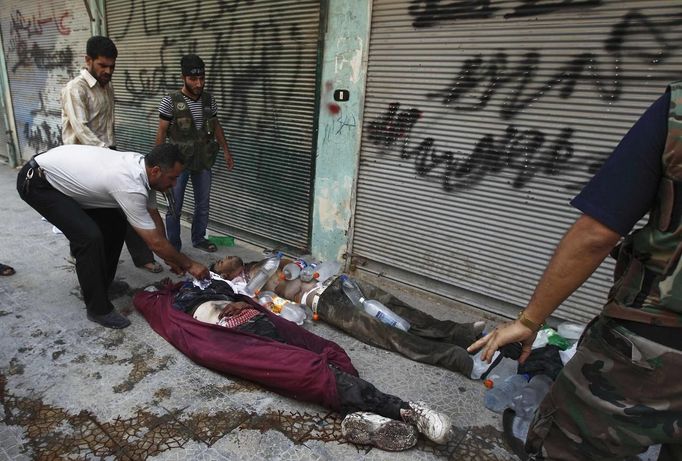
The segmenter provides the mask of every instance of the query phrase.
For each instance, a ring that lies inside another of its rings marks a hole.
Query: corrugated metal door
[[[352,252],[356,262],[367,270],[429,288],[479,306],[502,312],[526,304],[558,240],[577,215],[567,202],[581,188],[647,106],[661,94],[667,82],[682,78],[682,48],[680,42],[682,7],[678,1],[644,1],[596,0],[549,2],[520,1],[475,2],[374,0],[367,89]],[[581,290],[564,303],[557,315],[584,321],[600,309],[611,280],[610,267],[602,267]]]
[[[121,148],[146,152],[152,147],[158,122],[158,105],[164,94],[181,86],[179,62],[182,55],[191,51],[199,54],[207,65],[207,89],[217,98],[220,119],[235,159],[235,169],[228,174],[221,154],[215,166],[210,211],[211,227],[228,230],[244,238],[254,237],[300,249],[308,247],[313,159],[313,140],[316,100],[316,84],[320,7],[319,2],[310,0],[192,1],[142,1],[112,0],[107,2],[108,33],[118,46],[119,54],[114,82],[117,100],[117,143]],[[191,211],[192,194],[187,192],[185,211]]]
[[[21,157],[26,160],[36,153],[61,144],[61,123],[60,92],[62,87],[77,74],[84,64],[85,44],[90,35],[89,18],[82,0],[43,1],[27,0],[5,0],[0,15],[0,23],[15,119],[19,140]]]

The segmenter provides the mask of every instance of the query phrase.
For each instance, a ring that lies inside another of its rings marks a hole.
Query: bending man
[[[165,260],[175,273],[190,272],[194,277],[202,279],[209,275],[206,267],[174,249],[165,237],[163,222],[156,207],[156,191],[165,192],[174,185],[183,168],[178,147],[168,144],[157,146],[145,157],[138,153],[113,151],[100,147],[76,145],[66,145],[54,148],[33,158],[20,170],[17,180],[17,187],[20,197],[65,234],[76,258],[76,270],[86,306],[88,319],[109,328],[126,328],[130,321],[116,312],[107,295],[108,288],[114,279],[125,234],[127,221],[153,251]]]

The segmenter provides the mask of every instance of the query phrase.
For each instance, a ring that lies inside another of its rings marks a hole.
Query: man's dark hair
[[[86,46],[86,54],[94,60],[101,56],[108,58],[116,59],[118,54],[117,49],[114,43],[110,38],[103,36],[93,36],[88,39]]]
[[[182,161],[180,150],[177,145],[169,143],[166,143],[155,146],[145,157],[145,164],[149,167],[159,166],[163,172],[173,168],[177,162],[184,164],[183,159]]]
[[[181,68],[183,76],[195,76],[204,75],[205,71],[205,65],[202,59],[198,55],[194,54],[186,54],[181,59]]]

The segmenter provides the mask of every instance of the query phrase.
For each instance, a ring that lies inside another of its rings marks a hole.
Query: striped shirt
[[[196,129],[200,130],[203,124],[202,98],[200,97],[195,101],[190,98],[183,93],[182,95],[187,104],[192,116]],[[159,117],[171,123],[171,125],[174,124],[173,115],[173,104],[170,95],[165,95],[159,106]],[[211,109],[212,116],[217,116],[218,109],[216,101],[212,94],[210,95]]]

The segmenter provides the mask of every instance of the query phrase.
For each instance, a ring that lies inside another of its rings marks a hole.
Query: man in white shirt
[[[61,97],[62,113],[62,139],[64,144],[81,144],[116,149],[115,143],[114,90],[110,83],[115,67],[117,48],[110,38],[102,36],[93,36],[88,41],[86,47],[85,68],[62,89]],[[128,225],[125,239],[126,245],[136,266],[155,273],[159,272],[163,269],[154,259],[153,254],[134,230]]]
[[[86,306],[88,319],[109,328],[125,328],[130,324],[129,320],[117,313],[109,299],[107,292],[114,278],[128,222],[151,250],[164,259],[174,272],[180,274],[188,272],[197,279],[206,279],[210,275],[206,267],[176,250],[166,239],[163,221],[156,207],[156,191],[167,192],[175,183],[184,169],[179,151],[176,145],[163,144],[155,147],[146,157],[138,153],[112,151],[103,147],[68,145],[57,147],[33,158],[21,169],[17,181],[17,188],[22,199],[63,232],[70,242],[72,252],[76,258],[76,270]]]

